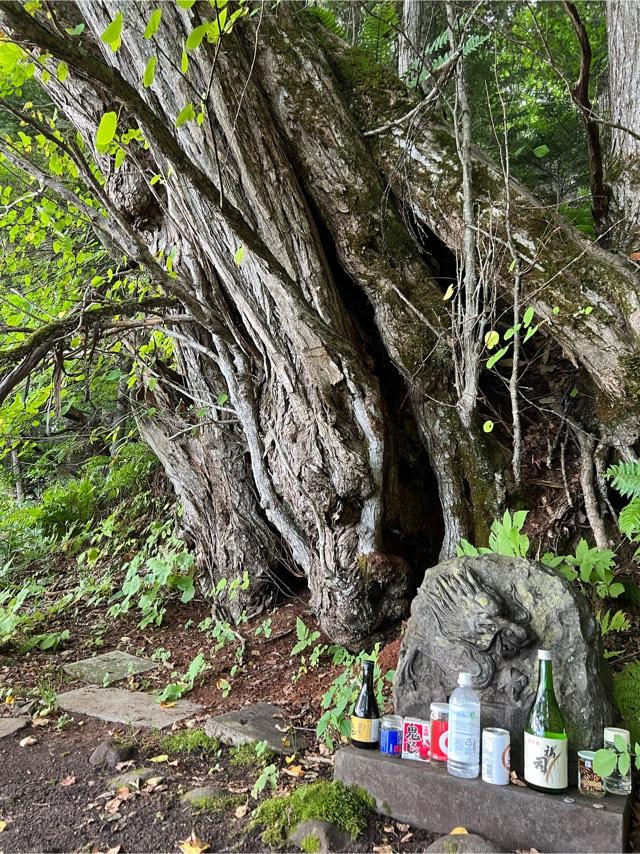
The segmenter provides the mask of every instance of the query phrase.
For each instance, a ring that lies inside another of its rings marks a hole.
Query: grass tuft
[[[164,737],[161,739],[161,747],[169,754],[186,754],[190,755],[194,753],[205,755],[216,753],[221,748],[218,740],[209,736],[201,729],[186,729]]]

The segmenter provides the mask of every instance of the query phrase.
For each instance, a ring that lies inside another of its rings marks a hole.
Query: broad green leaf
[[[612,598],[616,598],[621,595],[624,591],[624,585],[620,582],[615,582],[609,586],[608,595]]]
[[[542,158],[546,156],[550,152],[550,148],[546,144],[542,144],[533,150],[534,155],[538,158]]]
[[[56,72],[57,79],[61,82],[63,82],[67,79],[69,72],[68,66],[66,62],[62,61],[58,65]]]
[[[239,267],[243,261],[245,257],[246,251],[244,246],[240,245],[236,250],[234,254],[234,263]]]
[[[185,49],[183,48],[181,56],[181,73],[186,74],[188,70],[189,62],[188,55]]]
[[[151,39],[158,29],[162,16],[162,8],[156,8],[151,14],[144,33],[144,39]]]
[[[491,433],[494,427],[494,423],[492,420],[488,420],[484,422],[483,427],[483,431],[486,433]]]
[[[485,342],[487,349],[491,350],[499,343],[500,337],[499,332],[492,330],[487,332],[485,336]]]
[[[122,12],[118,12],[113,20],[101,34],[101,40],[110,46],[115,53],[120,47],[123,24],[123,16]]]
[[[619,753],[623,753],[628,751],[628,745],[624,737],[617,733],[614,733],[614,745],[616,749]]]
[[[602,777],[610,776],[613,772],[617,763],[617,757],[615,751],[608,749],[601,749],[597,751],[596,750],[593,761],[593,769],[595,773]]]
[[[177,4],[180,8],[187,9],[191,9],[194,4],[195,4],[195,0],[177,0]]]
[[[155,78],[155,73],[157,61],[157,56],[152,56],[147,63],[144,74],[143,80],[143,84],[146,89],[152,85]]]
[[[526,310],[523,319],[523,323],[526,329],[529,326],[534,315],[534,311],[533,307],[529,306]]]
[[[106,112],[101,118],[96,134],[96,145],[99,151],[104,151],[114,138],[117,127],[118,118],[116,112]]]
[[[503,347],[491,356],[488,360],[486,364],[487,369],[491,369],[508,351],[508,347]]]
[[[200,45],[203,39],[206,34],[210,24],[207,22],[193,29],[189,35],[185,43],[186,49],[192,51],[197,49]]]
[[[72,28],[68,28],[66,31],[69,35],[78,36],[82,34],[85,28],[85,23],[81,23]]]
[[[540,323],[529,327],[526,332],[523,343],[525,343],[536,333],[539,328]]]
[[[176,120],[176,127],[180,127],[182,125],[186,122],[195,118],[195,111],[194,107],[192,103],[188,103],[180,112]]]
[[[631,762],[631,758],[629,753],[625,751],[618,758],[618,770],[621,775],[625,776],[629,773]]]

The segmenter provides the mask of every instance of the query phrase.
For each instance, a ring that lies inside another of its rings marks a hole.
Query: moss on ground
[[[262,803],[255,812],[250,827],[263,827],[262,842],[276,848],[284,845],[290,830],[302,822],[313,820],[321,820],[333,823],[355,840],[363,833],[370,814],[375,808],[375,800],[363,790],[356,787],[348,787],[339,781],[321,781],[316,783],[300,785],[290,795],[272,798]]]
[[[315,834],[308,834],[301,839],[300,846],[301,850],[307,854],[317,854],[320,850],[321,842],[319,837]]]
[[[199,753],[205,755],[215,753],[221,748],[218,740],[209,736],[201,729],[186,729],[164,737],[161,740],[161,747],[169,754],[188,754]]]
[[[272,751],[267,748],[258,750],[259,741],[245,744],[239,745],[231,749],[231,754],[230,765],[234,767],[244,768],[253,767],[260,767],[264,764],[270,762],[274,755]]]
[[[220,795],[208,795],[195,799],[190,802],[190,807],[195,811],[199,813],[217,814],[228,811],[238,806],[243,803],[245,799],[240,795],[222,794]]]

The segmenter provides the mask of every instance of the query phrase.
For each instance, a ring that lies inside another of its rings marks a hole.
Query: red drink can
[[[437,762],[446,763],[448,758],[448,739],[449,717],[449,703],[435,702],[430,705],[430,726],[431,730],[430,737],[431,757],[432,761]]]

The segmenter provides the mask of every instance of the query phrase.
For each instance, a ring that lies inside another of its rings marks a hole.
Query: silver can
[[[510,765],[510,734],[508,730],[497,728],[484,728],[482,734],[482,780],[488,783],[496,785],[509,785]]]

